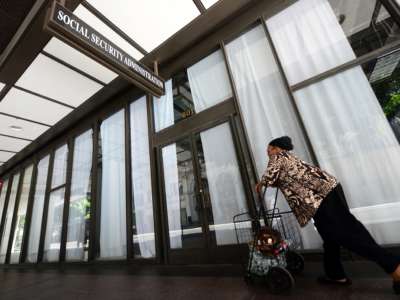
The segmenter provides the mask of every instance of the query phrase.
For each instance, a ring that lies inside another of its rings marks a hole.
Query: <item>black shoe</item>
[[[393,281],[393,289],[395,294],[400,295],[400,281]]]
[[[347,277],[345,281],[339,281],[331,279],[325,276],[320,276],[322,277],[318,277],[317,282],[324,285],[329,285],[344,286],[348,286],[352,285],[352,280],[348,278]]]

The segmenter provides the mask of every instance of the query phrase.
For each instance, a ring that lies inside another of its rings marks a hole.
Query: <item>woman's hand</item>
[[[261,183],[262,182],[260,182],[256,184],[255,189],[258,194],[260,194],[263,186]]]

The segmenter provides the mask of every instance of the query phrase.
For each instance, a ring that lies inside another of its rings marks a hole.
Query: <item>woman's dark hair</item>
[[[283,136],[278,138],[271,140],[269,144],[271,146],[273,146],[278,147],[285,150],[290,151],[294,149],[291,138],[287,136]]]

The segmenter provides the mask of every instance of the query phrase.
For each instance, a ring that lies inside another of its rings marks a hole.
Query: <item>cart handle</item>
[[[267,188],[264,188],[264,190],[262,193],[258,193],[260,208],[257,215],[257,220],[259,220],[261,216],[261,214],[264,220],[265,226],[272,228],[273,222],[273,220],[275,216],[275,211],[277,203],[278,192],[278,188],[277,187],[274,201],[274,204],[272,212],[272,217],[270,218],[271,222],[268,221],[268,215],[266,212],[266,210],[264,204],[265,195],[267,190]]]

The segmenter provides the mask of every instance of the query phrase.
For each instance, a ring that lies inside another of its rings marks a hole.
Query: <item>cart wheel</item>
[[[266,276],[268,287],[273,294],[282,294],[282,293],[290,291],[293,286],[294,288],[294,280],[292,276],[289,271],[288,272],[285,268],[279,267],[272,267]]]
[[[253,278],[250,274],[246,274],[244,277],[244,280],[247,285],[252,285],[254,283],[254,279]]]
[[[303,256],[298,253],[294,251],[288,251],[285,256],[286,256],[287,269],[293,274],[297,275],[302,273],[304,270],[304,260]]]

